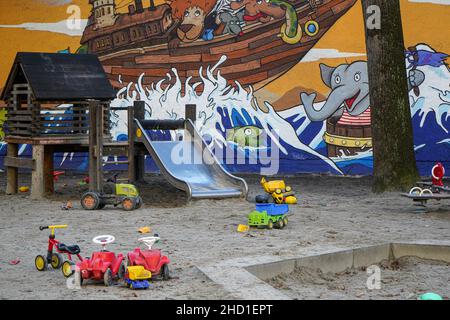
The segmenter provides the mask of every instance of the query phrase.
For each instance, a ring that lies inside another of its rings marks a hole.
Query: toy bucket
[[[241,225],[238,225],[237,231],[240,232],[248,232],[249,230],[249,226],[240,224]]]

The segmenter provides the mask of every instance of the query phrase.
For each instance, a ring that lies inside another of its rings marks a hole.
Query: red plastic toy
[[[435,200],[440,201],[444,199],[450,199],[450,186],[444,186],[443,179],[445,175],[445,169],[442,163],[438,163],[431,169],[432,182],[423,181],[417,182],[417,186],[412,188],[409,192],[401,195],[410,199],[424,207],[428,200]]]
[[[60,176],[65,174],[65,172],[63,171],[54,171],[53,174],[54,181],[56,182],[58,181]]]
[[[171,262],[167,256],[162,255],[161,250],[157,249],[152,249],[152,246],[160,240],[160,238],[156,236],[152,237],[148,237],[140,238],[139,241],[145,244],[148,248],[147,250],[143,250],[140,248],[135,248],[132,252],[128,253],[128,266],[143,266],[144,268],[152,273],[152,277],[155,276],[160,276],[164,280],[169,280],[170,276],[168,264]]]
[[[35,261],[35,266],[39,271],[43,271],[47,270],[49,264],[55,269],[62,269],[62,272],[65,277],[70,277],[74,272],[73,267],[75,264],[72,260],[73,255],[77,256],[80,261],[84,261],[80,254],[80,249],[78,245],[72,245],[68,246],[56,240],[55,231],[57,229],[63,229],[67,228],[67,225],[56,225],[54,226],[42,226],[38,228],[42,231],[48,229],[52,230],[50,236],[49,234],[47,256],[41,255],[36,256]],[[68,260],[64,261],[63,255],[67,255],[67,259]]]
[[[122,279],[125,274],[124,258],[122,254],[117,255],[112,252],[106,251],[106,245],[115,242],[115,237],[108,235],[104,235],[93,238],[94,243],[102,245],[102,251],[93,253],[91,258],[77,263],[77,268],[80,272],[80,276],[76,277],[81,287],[83,280],[87,280],[91,279],[104,282],[105,286],[111,286],[114,279]]]
[[[445,169],[442,163],[437,163],[432,169],[432,180],[433,186],[437,186],[442,187],[444,186],[443,181],[443,179],[445,175]]]

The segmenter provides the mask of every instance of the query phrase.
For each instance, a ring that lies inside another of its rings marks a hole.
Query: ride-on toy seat
[[[115,237],[108,235],[104,235],[93,238],[94,243],[102,245],[102,251],[93,253],[91,258],[78,263],[77,266],[81,273],[81,277],[77,277],[81,285],[83,280],[91,279],[104,281],[105,286],[111,286],[115,278],[122,279],[125,274],[125,267],[123,263],[124,258],[122,254],[117,255],[112,252],[106,251],[106,245],[115,242]]]
[[[139,241],[145,244],[148,248],[147,250],[143,250],[140,248],[135,248],[132,252],[128,253],[128,266],[143,266],[144,268],[152,273],[152,275],[160,276],[164,280],[168,280],[170,277],[168,264],[171,262],[167,256],[162,255],[161,250],[157,249],[152,249],[153,245],[158,242],[160,238],[156,236],[152,237],[148,237],[140,238]]]
[[[62,243],[61,243],[57,245],[58,250],[69,253],[75,255],[79,254],[81,251],[80,247],[78,245],[74,245],[68,246]]]

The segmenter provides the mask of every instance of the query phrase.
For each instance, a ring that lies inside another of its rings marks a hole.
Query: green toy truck
[[[274,227],[279,229],[283,229],[288,223],[288,219],[287,214],[270,215],[265,211],[257,211],[255,210],[248,215],[248,225],[252,227],[263,228],[273,229]]]

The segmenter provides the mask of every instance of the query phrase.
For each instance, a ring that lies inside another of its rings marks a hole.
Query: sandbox
[[[450,246],[442,244],[418,243],[390,243],[379,245],[314,254],[290,259],[263,262],[264,258],[252,261],[231,261],[221,264],[220,268],[202,268],[206,275],[241,297],[250,299],[256,295],[259,299],[270,299],[275,297],[281,299],[417,299],[422,294],[429,292],[435,292],[447,299],[450,289]],[[228,274],[228,283],[221,282],[221,274],[227,274],[227,267],[234,270]],[[234,279],[238,285],[230,284]]]

